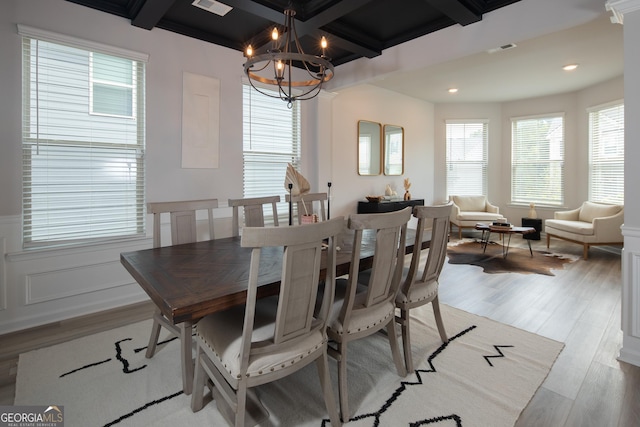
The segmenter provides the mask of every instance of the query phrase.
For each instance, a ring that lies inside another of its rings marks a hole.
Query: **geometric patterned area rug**
[[[412,319],[413,345],[415,371],[403,378],[397,376],[386,337],[374,335],[350,344],[348,353],[349,403],[353,414],[348,426],[512,426],[544,380],[563,347],[562,343],[441,304],[443,318],[450,341],[443,345],[434,324],[432,311],[429,305],[417,310]],[[190,408],[190,397],[182,393],[178,342],[172,339],[161,345],[152,360],[143,357],[152,322],[145,321],[19,355],[15,405],[62,405],[67,426],[222,426],[227,425],[212,401],[199,412],[193,413]],[[329,426],[315,366],[311,364],[292,376],[254,389],[270,417],[260,426]],[[337,403],[337,364],[330,358],[331,376]]]
[[[482,267],[484,272],[489,274],[504,273],[539,274],[553,276],[552,269],[563,269],[565,264],[577,261],[578,256],[538,251],[533,251],[533,257],[528,248],[510,247],[507,257],[503,257],[503,243],[489,242],[485,252],[479,240],[469,239],[449,242],[447,253],[450,264],[467,264]]]

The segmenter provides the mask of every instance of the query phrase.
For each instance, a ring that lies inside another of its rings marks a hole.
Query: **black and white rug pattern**
[[[352,418],[347,425],[360,426],[404,425],[409,426],[440,425],[447,426],[511,426],[546,376],[562,347],[560,343],[446,306],[442,307],[445,325],[449,333],[449,342],[443,345],[434,326],[432,308],[428,306],[416,313],[412,325],[415,338],[413,345],[416,371],[403,378],[397,377],[387,341],[383,336],[374,336],[354,342],[348,353],[349,396]],[[213,402],[197,413],[190,412],[190,397],[182,393],[177,340],[167,339],[152,360],[144,357],[151,321],[146,321],[48,348],[20,355],[15,404],[63,404],[68,425],[138,426],[155,425],[226,425]],[[257,388],[257,394],[271,415],[263,426],[329,426],[314,364],[291,377]],[[330,359],[331,372],[337,402],[337,374],[334,361]]]

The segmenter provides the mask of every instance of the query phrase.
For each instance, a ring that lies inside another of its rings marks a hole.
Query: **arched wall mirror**
[[[380,175],[382,167],[382,153],[381,134],[382,124],[363,120],[358,121],[358,122],[358,174],[366,176],[375,175]]]
[[[404,132],[403,127],[392,125],[384,125],[384,175],[402,175],[404,171]]]

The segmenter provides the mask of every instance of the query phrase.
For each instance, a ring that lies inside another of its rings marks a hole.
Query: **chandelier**
[[[323,54],[319,56],[303,53],[295,27],[295,21],[294,17],[296,13],[292,8],[284,11],[285,21],[282,38],[275,26],[271,34],[272,46],[266,53],[255,55],[251,46],[247,47],[246,54],[247,60],[244,65],[244,71],[247,76],[252,87],[257,91],[267,96],[281,99],[287,102],[290,109],[294,101],[311,99],[318,95],[324,83],[330,80],[334,74],[334,68],[330,61],[325,55],[327,44],[327,39],[323,36],[320,43]],[[256,82],[277,88],[277,95],[262,89]]]

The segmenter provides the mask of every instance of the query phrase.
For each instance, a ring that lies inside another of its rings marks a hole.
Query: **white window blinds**
[[[564,203],[564,119],[562,114],[557,114],[541,117],[534,117],[512,118],[511,202],[515,204],[526,204],[533,203],[541,205],[560,206]]]
[[[488,120],[446,120],[446,182],[448,195],[487,195],[488,131]]]
[[[22,27],[19,32],[23,37],[23,240],[25,248],[89,242],[144,235],[145,229],[144,189],[145,105],[144,87],[145,63],[137,58],[115,55],[107,50],[99,52],[82,48],[82,41],[69,38]]]
[[[244,197],[255,197],[281,195],[281,202],[278,206],[279,221],[286,224],[288,220],[288,205],[285,201],[286,190],[284,186],[287,164],[291,163],[297,169],[300,162],[300,147],[301,143],[300,130],[300,111],[299,102],[294,102],[291,109],[287,107],[287,103],[279,99],[263,95],[252,89],[249,84],[243,84],[243,155]],[[265,217],[272,217],[272,212],[269,208],[265,213]]]
[[[589,200],[603,203],[624,204],[624,104],[619,102],[612,105],[600,106],[589,110],[590,159],[589,182]]]

